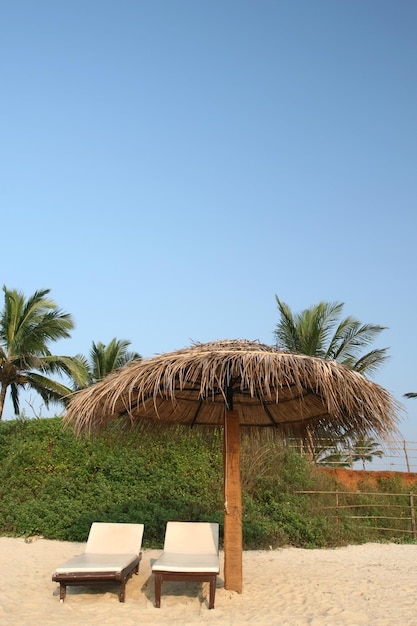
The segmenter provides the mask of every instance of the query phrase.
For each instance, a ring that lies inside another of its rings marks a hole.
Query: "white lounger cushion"
[[[144,526],[140,524],[108,523],[94,522],[91,527],[84,553],[74,557],[61,565],[56,570],[56,574],[77,573],[112,572],[119,573],[138,557],[141,548]]]
[[[106,554],[139,554],[141,547],[144,529],[144,524],[113,523],[94,522],[91,527],[89,535],[85,549],[85,553]]]
[[[152,566],[152,571],[189,572],[206,572],[219,573],[219,559],[217,555],[197,554],[188,554],[166,553],[164,552]]]
[[[219,573],[218,542],[218,524],[209,522],[175,522],[171,521],[167,523],[163,553],[152,566],[153,571],[198,573],[203,572]]]
[[[164,546],[164,552],[178,554],[218,554],[218,524],[209,522],[178,522],[171,521],[167,522]]]
[[[137,558],[139,554],[104,554],[84,553],[71,559],[64,563],[56,569],[56,574],[87,573],[110,572],[116,573],[120,572]]]

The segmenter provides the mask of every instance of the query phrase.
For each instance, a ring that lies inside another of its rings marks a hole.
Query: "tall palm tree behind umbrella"
[[[52,342],[69,337],[74,325],[71,315],[63,312],[49,296],[49,290],[39,290],[27,298],[19,291],[4,286],[4,307],[0,314],[0,421],[2,417],[7,392],[10,389],[15,414],[20,413],[19,394],[22,389],[32,389],[40,395],[48,409],[49,403],[63,403],[71,391],[69,387],[54,379],[50,375],[65,375],[79,383],[83,375],[83,365],[74,357],[53,355],[49,347]]]
[[[276,295],[276,300],[280,317],[274,332],[277,345],[282,350],[313,356],[328,360],[334,360],[355,371],[368,376],[376,372],[388,358],[388,348],[368,349],[376,338],[386,328],[382,326],[368,323],[362,323],[353,316],[342,317],[344,303],[323,301],[299,312],[294,313],[287,304]],[[312,457],[316,454],[312,439],[308,437],[306,443],[306,447]],[[336,444],[330,436],[328,441],[333,449]]]
[[[75,381],[74,389],[79,390],[97,382],[115,370],[121,368],[129,362],[135,360],[143,359],[139,353],[127,350],[132,343],[127,340],[122,340],[114,337],[107,345],[101,342],[92,342],[88,360],[84,355],[77,355],[77,359],[82,363],[85,370],[82,382]]]
[[[341,318],[344,304],[340,302],[322,302],[298,313],[293,313],[288,305],[276,297],[280,318],[274,333],[278,345],[282,349],[330,360],[335,360],[349,368],[364,374],[372,374],[388,359],[387,348],[380,348],[364,352],[375,339],[386,327],[367,323],[363,324],[353,316]]]
[[[357,373],[335,362],[308,356],[288,353],[256,342],[227,340],[192,346],[182,350],[131,363],[92,386],[78,393],[69,404],[66,420],[75,426],[77,432],[98,430],[114,419],[125,417],[133,422],[141,421],[211,427],[222,426],[224,430],[224,484],[225,506],[224,529],[224,572],[225,588],[242,592],[242,514],[240,472],[240,428],[259,428],[272,427],[284,434],[303,435],[306,426],[343,433],[347,431],[386,437],[395,433],[398,407],[387,391]]]

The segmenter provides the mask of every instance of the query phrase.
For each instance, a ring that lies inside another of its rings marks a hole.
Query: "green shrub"
[[[164,431],[145,429],[123,434],[114,424],[99,436],[76,438],[70,429],[64,429],[60,418],[43,419],[0,422],[0,533],[14,536],[39,534],[51,539],[85,541],[92,521],[140,522],[145,524],[144,547],[162,548],[166,522],[171,519],[182,520],[209,520],[219,522],[221,539],[223,535],[223,444],[221,432],[196,432],[180,427]],[[371,521],[358,524],[342,509],[335,520],[334,496],[324,495],[320,500],[298,492],[312,490],[331,491],[338,487],[334,479],[317,470],[306,458],[285,447],[282,442],[273,438],[256,435],[242,438],[241,452],[243,515],[243,541],[245,549],[267,549],[290,544],[305,547],[333,546],[387,538],[386,534],[376,531]],[[383,515],[384,503],[373,500],[364,494],[360,501],[347,491],[343,496],[346,503],[362,505],[361,511]],[[407,490],[400,483],[382,480],[378,488],[383,492],[405,494],[397,497],[398,504],[406,502]]]

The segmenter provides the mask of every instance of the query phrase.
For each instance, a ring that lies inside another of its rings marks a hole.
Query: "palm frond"
[[[277,345],[282,348],[284,347],[290,351],[295,352],[299,352],[300,350],[296,325],[291,311],[288,305],[280,300],[277,295],[275,297],[277,302],[281,317],[280,321],[277,325],[274,333]]]
[[[375,349],[364,355],[353,363],[351,368],[356,371],[366,375],[373,374],[378,371],[383,364],[390,358],[387,352],[389,348],[383,348],[381,349]]]
[[[28,385],[40,395],[46,406],[48,408],[50,403],[60,403],[64,404],[67,399],[73,396],[73,390],[59,382],[42,375],[31,371],[27,376]]]

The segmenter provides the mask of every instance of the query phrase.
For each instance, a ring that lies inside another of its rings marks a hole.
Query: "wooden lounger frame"
[[[215,595],[217,574],[212,572],[183,572],[161,571],[154,571],[155,581],[155,607],[160,609],[162,582],[166,581],[193,582],[209,582],[210,587],[209,594],[209,609],[213,609],[215,602]]]
[[[217,576],[219,572],[219,562],[218,551],[219,529],[218,523],[206,522],[184,522],[168,521],[166,527],[164,547],[162,555],[153,563],[152,568],[155,584],[155,607],[160,609],[162,583],[166,581],[193,582],[201,583],[208,582],[210,587],[209,594],[208,609],[214,609]]]
[[[70,585],[76,586],[87,585],[95,585],[120,583],[119,598],[119,602],[125,602],[125,597],[126,583],[133,573],[138,574],[140,561],[142,557],[142,552],[139,556],[126,567],[118,572],[111,571],[93,572],[83,572],[55,573],[52,577],[52,581],[60,583],[60,601],[64,601],[66,594],[66,588]]]

